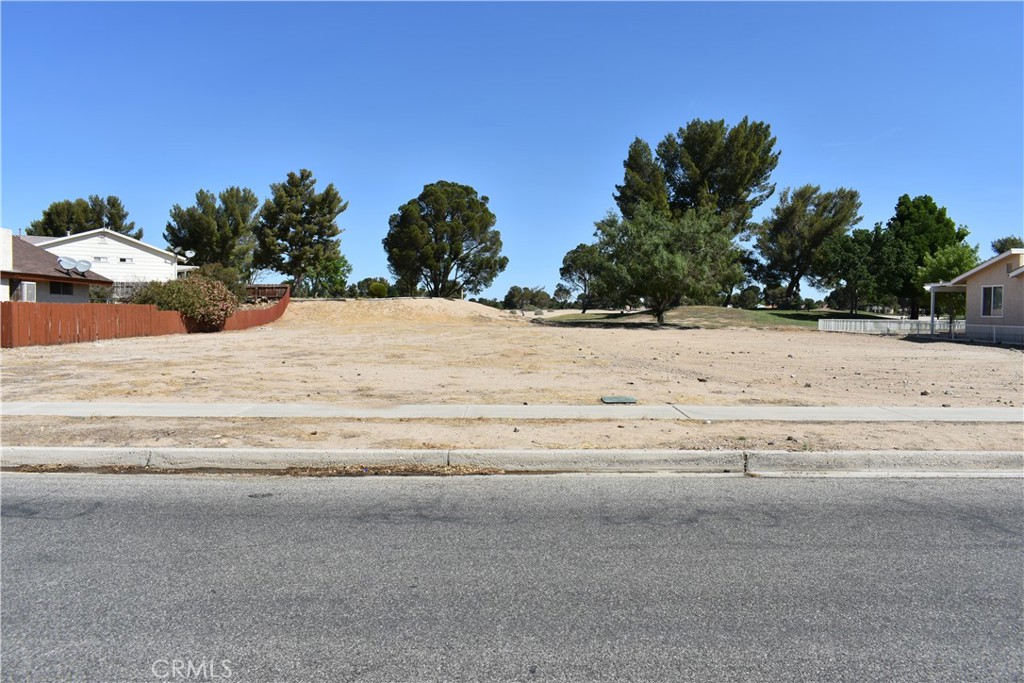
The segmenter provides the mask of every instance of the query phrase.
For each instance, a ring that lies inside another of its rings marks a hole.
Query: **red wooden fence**
[[[62,304],[19,302],[1,302],[0,307],[0,347],[9,348],[32,345],[50,345],[94,341],[104,339],[180,334],[190,332],[180,314],[174,311],[160,311],[150,305],[116,304]],[[238,311],[225,322],[224,330],[241,330],[275,321],[283,314],[290,300],[290,294],[286,293],[282,299],[270,308]]]

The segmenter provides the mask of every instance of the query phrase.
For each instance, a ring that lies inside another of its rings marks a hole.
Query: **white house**
[[[196,267],[186,265],[183,257],[108,229],[98,229],[57,238],[36,236],[26,236],[21,238],[53,254],[78,260],[87,260],[91,262],[93,271],[114,282],[114,298],[122,298],[130,295],[141,283],[177,279]]]
[[[966,292],[966,335],[975,339],[1024,343],[1024,248],[1007,251],[954,278],[950,282],[932,283],[924,287],[932,296],[932,318],[934,322],[934,298],[936,293],[949,292]]]
[[[19,301],[43,303],[89,303],[91,287],[110,287],[113,283],[82,264],[61,263],[57,256],[13,235],[10,230],[0,228],[0,301]]]

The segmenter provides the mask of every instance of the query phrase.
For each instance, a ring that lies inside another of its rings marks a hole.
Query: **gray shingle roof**
[[[58,256],[34,245],[21,236],[14,236],[12,240],[12,270],[3,272],[5,277],[13,277],[23,279],[83,283],[93,285],[107,286],[112,285],[112,281],[92,271],[81,273],[73,270],[67,271],[60,267],[58,261]]]

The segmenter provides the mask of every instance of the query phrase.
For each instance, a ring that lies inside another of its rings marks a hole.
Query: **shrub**
[[[200,267],[194,274],[200,275],[207,278],[221,282],[240,301],[244,301],[247,297],[246,283],[240,272],[235,268],[225,266],[219,263],[209,263]]]
[[[225,322],[238,308],[238,300],[222,282],[194,274],[184,279],[165,282],[154,282],[148,284],[135,293],[131,303],[155,305],[159,310],[174,310],[180,312],[185,319],[199,331],[214,331],[222,328]]]
[[[371,298],[383,298],[387,296],[388,291],[388,287],[386,283],[376,281],[370,283],[368,286],[368,292]]]
[[[93,286],[89,286],[89,297],[90,303],[111,303],[113,299],[112,287]]]

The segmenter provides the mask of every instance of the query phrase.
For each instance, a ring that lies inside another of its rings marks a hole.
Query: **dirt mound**
[[[365,299],[338,301],[293,300],[278,325],[286,326],[295,324],[302,325],[311,323],[328,324],[354,324],[387,322],[418,323],[427,322],[517,320],[516,316],[484,305],[466,301],[437,298],[392,298],[388,299]]]

